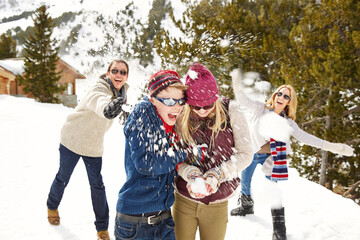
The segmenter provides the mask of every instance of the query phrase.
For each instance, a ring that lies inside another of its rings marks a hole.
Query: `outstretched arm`
[[[336,154],[340,154],[342,155],[349,156],[353,155],[353,151],[355,151],[349,145],[341,143],[334,143],[321,139],[302,130],[294,121],[289,119],[290,123],[290,124],[294,130],[292,136],[293,136],[300,141],[305,144],[315,147],[323,149],[323,150],[332,152]]]

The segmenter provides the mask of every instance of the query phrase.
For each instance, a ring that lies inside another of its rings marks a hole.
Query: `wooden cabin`
[[[24,94],[23,87],[19,85],[16,79],[16,75],[22,75],[24,72],[24,58],[12,58],[10,59],[6,59],[0,60],[0,94],[4,94],[11,95],[15,96],[32,97],[31,94]],[[67,88],[63,94],[59,95],[60,99],[65,106],[74,107],[77,105],[76,86],[76,79],[85,79],[86,77],[77,71],[63,60],[59,59],[57,63],[56,71],[62,71],[62,75],[57,84],[67,85]]]

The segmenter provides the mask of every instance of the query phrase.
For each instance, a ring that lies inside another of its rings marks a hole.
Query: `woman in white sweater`
[[[288,175],[287,168],[286,153],[291,151],[289,139],[290,135],[305,144],[338,154],[349,156],[353,155],[353,150],[350,146],[340,143],[333,143],[323,140],[305,132],[299,128],[295,121],[296,116],[297,100],[295,89],[290,85],[282,85],[272,94],[271,98],[266,104],[250,99],[239,89],[240,84],[235,78],[233,84],[235,94],[238,101],[250,114],[250,124],[253,144],[253,148],[255,153],[251,164],[241,173],[241,193],[238,203],[241,205],[231,211],[231,216],[243,216],[254,213],[253,208],[254,203],[251,197],[251,180],[257,164],[262,164],[264,173],[269,180],[276,182],[282,180],[287,180]],[[286,239],[286,231],[284,213],[284,207],[272,206],[271,210],[273,218],[273,240]],[[272,126],[272,130],[269,132],[278,133],[268,137],[269,133],[264,134],[262,121],[266,121],[268,126],[272,124],[268,121],[277,121]],[[277,126],[281,126],[281,129],[277,129]]]
[[[129,68],[127,63],[122,60],[113,60],[109,66],[106,74],[102,75],[96,83],[81,100],[72,113],[68,116],[61,130],[60,145],[59,149],[60,155],[60,164],[59,169],[51,186],[47,201],[49,223],[53,225],[59,225],[60,223],[58,208],[67,185],[74,169],[81,157],[85,164],[91,190],[91,197],[96,220],[95,224],[98,236],[97,240],[109,240],[108,228],[109,216],[109,212],[104,185],[101,173],[103,149],[104,136],[106,132],[110,127],[114,118],[122,112],[122,105],[126,100],[126,93]]]

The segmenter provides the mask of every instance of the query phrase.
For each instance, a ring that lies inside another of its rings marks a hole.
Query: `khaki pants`
[[[177,240],[190,240],[195,239],[197,228],[199,225],[200,239],[203,240],[220,240],[225,238],[226,229],[228,220],[228,201],[223,202],[215,204],[206,205],[197,203],[183,197],[177,193],[175,195],[175,202],[173,206],[173,216],[175,223],[175,235]]]

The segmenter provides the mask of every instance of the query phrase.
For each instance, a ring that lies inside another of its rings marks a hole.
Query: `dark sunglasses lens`
[[[207,110],[211,109],[214,105],[214,103],[211,104],[203,107],[194,106],[190,106],[191,108],[197,111],[199,111],[201,109]]]
[[[209,105],[208,105],[202,108],[204,108],[204,110],[208,110],[212,108],[214,105],[214,103],[213,103]]]
[[[120,72],[120,74],[124,76],[128,74],[127,73],[125,70],[120,70],[120,71],[117,69],[112,69],[111,72],[113,74],[118,74],[116,73]]]
[[[191,109],[196,110],[197,110],[197,111],[201,109],[201,107],[189,105]]]
[[[291,98],[289,95],[285,94],[284,95],[284,99],[286,100],[290,100]],[[280,97],[284,94],[281,92],[277,92],[277,96]]]
[[[186,101],[185,99],[179,99],[178,102],[180,106],[181,106],[185,105]]]

